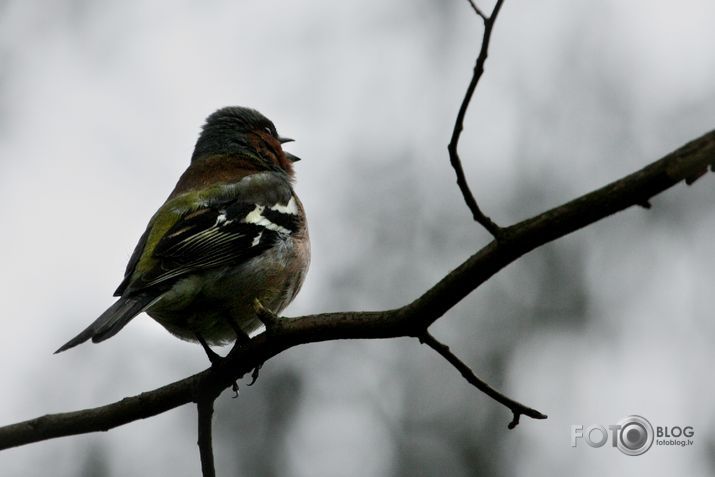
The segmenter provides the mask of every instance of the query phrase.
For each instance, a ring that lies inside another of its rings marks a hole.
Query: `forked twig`
[[[443,344],[433,337],[429,332],[425,331],[419,338],[422,343],[426,344],[437,352],[456,368],[468,382],[487,395],[496,401],[510,409],[513,414],[513,419],[508,425],[508,429],[512,429],[518,425],[520,416],[523,415],[536,419],[545,419],[548,417],[539,411],[524,405],[508,397],[495,389],[475,375],[471,369],[455,355],[450,351],[449,347]]]
[[[478,6],[476,4],[473,0],[468,0],[468,1],[470,5],[477,15],[481,17],[484,22],[488,22],[488,19]]]

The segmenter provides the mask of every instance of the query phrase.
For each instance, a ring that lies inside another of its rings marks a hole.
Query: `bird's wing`
[[[115,294],[122,295],[132,294],[150,287],[170,286],[176,279],[189,274],[226,265],[237,265],[261,254],[274,245],[281,236],[287,237],[299,228],[301,219],[296,200],[288,183],[284,181],[262,183],[262,187],[257,187],[256,180],[247,180],[250,176],[235,184],[224,185],[222,189],[199,193],[193,192],[187,197],[179,196],[167,202],[157,213],[144,234],[131,258],[123,281]]]

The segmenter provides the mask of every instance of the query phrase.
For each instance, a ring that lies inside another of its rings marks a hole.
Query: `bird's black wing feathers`
[[[240,264],[260,255],[273,246],[279,238],[288,236],[298,229],[298,215],[263,205],[236,200],[212,205],[187,213],[173,225],[156,246],[152,256],[157,259],[157,264],[129,286],[130,291],[173,282],[173,279],[187,274],[220,266]]]
[[[246,217],[256,208],[256,204],[250,204],[239,202],[216,207],[201,209],[182,218],[167,232],[157,245],[153,255],[160,260],[159,278],[166,274],[182,274],[187,271],[243,261],[259,254],[272,245],[277,237],[276,233],[254,223],[245,222]],[[201,213],[196,218],[192,217],[197,211]],[[149,272],[146,278],[152,278]]]
[[[261,254],[274,245],[280,236],[286,237],[299,228],[299,214],[290,183],[284,178],[272,173],[257,173],[245,177],[236,183],[226,185],[200,206],[188,209],[161,237],[149,256],[152,263],[149,268],[138,273],[137,268],[147,257],[147,248],[156,224],[156,218],[162,209],[157,212],[139,241],[129,261],[123,281],[115,292],[116,296],[131,296],[150,287],[169,288],[177,278],[190,273],[228,264],[238,264]],[[161,208],[185,207],[185,196],[177,196],[167,201]],[[201,202],[200,196],[195,200]]]

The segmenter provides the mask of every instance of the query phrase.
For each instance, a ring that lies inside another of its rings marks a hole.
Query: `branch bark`
[[[634,205],[647,204],[652,197],[683,181],[691,183],[710,169],[715,172],[715,130],[690,142],[659,160],[628,176],[539,215],[503,229],[499,241],[493,241],[478,251],[414,301],[402,307],[385,311],[328,313],[274,321],[269,334],[261,334],[244,346],[234,347],[227,357],[213,368],[157,389],[104,406],[73,412],[48,415],[0,428],[0,450],[57,437],[107,430],[136,420],[153,416],[213,394],[217,395],[258,365],[294,346],[314,342],[341,339],[366,339],[422,336],[430,325],[471,292],[499,271],[533,249]]]

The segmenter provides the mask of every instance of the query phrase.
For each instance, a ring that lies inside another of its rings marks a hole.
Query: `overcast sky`
[[[478,48],[482,27],[465,0],[326,1],[102,2],[0,1],[0,304],[4,329],[0,336],[0,423],[104,404],[174,381],[205,368],[208,362],[199,346],[178,341],[144,315],[101,346],[87,344],[55,357],[51,353],[109,306],[125,265],[145,225],[187,165],[199,128],[208,114],[223,105],[250,105],[272,118],[281,134],[297,139],[286,148],[300,157],[296,188],[308,212],[314,259],[302,293],[286,312],[287,316],[348,309],[380,309],[407,304],[489,240],[471,221],[448,164],[446,145]],[[266,364],[259,382],[235,400],[222,395],[215,419],[219,475],[352,476],[429,475],[562,475],[704,475],[715,472],[712,293],[715,288],[715,190],[712,173],[689,187],[681,185],[654,199],[652,210],[632,209],[532,253],[504,271],[441,319],[433,330],[481,374],[511,395],[549,415],[548,421],[528,421],[507,432],[508,413],[470,387],[436,355],[412,340],[325,343],[293,350]],[[501,225],[523,219],[625,175],[715,127],[715,3],[708,0],[673,2],[640,0],[506,1],[495,31],[486,74],[467,117],[461,149],[466,174],[482,207]],[[193,408],[187,407],[109,432],[50,441],[0,453],[1,476],[81,475],[199,475]],[[629,414],[640,414],[657,426],[694,426],[695,446],[684,448],[656,446],[640,457],[629,457],[610,447],[570,446],[570,425],[614,424]]]

